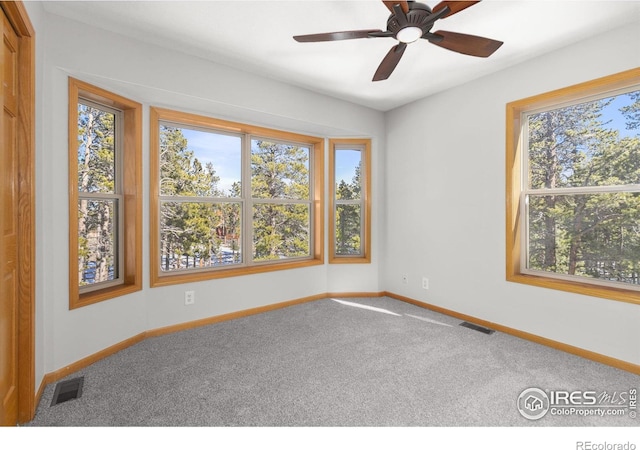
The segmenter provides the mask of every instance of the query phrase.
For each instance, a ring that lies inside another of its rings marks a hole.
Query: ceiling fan
[[[431,30],[437,20],[448,17],[476,4],[480,1],[441,1],[432,9],[425,4],[414,1],[382,1],[391,13],[387,21],[387,27],[386,32],[378,29],[355,30],[293,36],[297,42],[316,42],[366,38],[389,37],[395,38],[399,42],[385,56],[374,75],[373,81],[385,80],[391,75],[399,62],[408,44],[422,38],[437,46],[463,54],[480,57],[487,57],[494,53],[504,42],[477,36],[447,31],[437,31],[432,33]]]

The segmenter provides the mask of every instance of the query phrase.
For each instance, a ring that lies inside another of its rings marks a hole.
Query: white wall
[[[384,142],[384,115],[379,112],[246,73],[190,56],[139,42],[46,13],[39,4],[28,4],[30,14],[35,18],[39,49],[37,67],[39,72],[37,140],[37,269],[36,385],[40,384],[43,376],[144,331],[222,314],[332,291],[353,292],[379,291],[378,277],[380,254],[378,240],[382,215],[381,168],[380,160]],[[377,204],[373,224],[373,262],[368,265],[340,265],[339,274],[327,264],[313,267],[222,279],[153,289],[149,288],[148,221],[148,188],[149,132],[148,109],[150,105],[165,107],[273,128],[326,137],[372,137],[373,169],[373,200]],[[69,75],[141,102],[144,106],[143,149],[144,196],[143,241],[144,289],[140,292],[70,311],[68,307],[67,84]],[[185,290],[195,290],[196,304],[185,308],[183,298]]]
[[[508,102],[640,66],[640,24],[635,24],[588,40],[392,111],[387,114],[386,199],[386,251],[383,266],[383,285],[388,291],[640,365],[640,306],[505,282],[505,106]],[[422,276],[430,278],[430,290],[423,290],[420,286]],[[409,285],[401,284],[402,273],[409,274]]]

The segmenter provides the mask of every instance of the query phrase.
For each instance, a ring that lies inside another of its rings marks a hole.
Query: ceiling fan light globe
[[[409,26],[402,29],[397,32],[396,37],[397,40],[404,43],[411,43],[417,40],[422,37],[423,33],[422,29],[418,27]]]

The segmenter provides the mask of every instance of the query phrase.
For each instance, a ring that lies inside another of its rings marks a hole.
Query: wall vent
[[[51,405],[52,406],[71,400],[76,399],[81,397],[84,379],[84,377],[80,377],[58,383],[55,389]]]
[[[467,322],[463,322],[459,325],[476,331],[478,331],[488,335],[492,334],[496,331],[494,330],[477,325]]]

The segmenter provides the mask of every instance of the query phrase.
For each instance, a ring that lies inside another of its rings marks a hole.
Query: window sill
[[[537,275],[518,273],[507,275],[506,280],[512,282],[568,292],[584,295],[636,304],[640,304],[640,291],[614,287],[604,287],[584,282],[563,280]]]
[[[70,301],[70,310],[107,300],[142,290],[142,288],[139,283],[137,284],[123,284],[107,288],[84,293],[80,293],[75,301]]]
[[[329,258],[329,264],[370,264],[371,262],[370,257],[343,257],[335,256]]]

